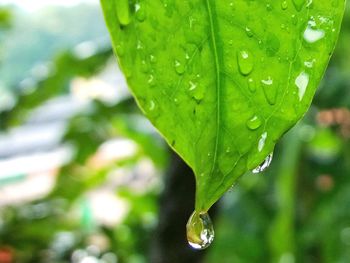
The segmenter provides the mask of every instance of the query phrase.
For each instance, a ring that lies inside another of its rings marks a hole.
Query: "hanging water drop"
[[[253,170],[252,169],[252,173],[257,174],[262,172],[266,170],[270,165],[272,161],[273,157],[273,153],[272,153],[270,154],[269,154],[261,164]]]
[[[195,211],[190,217],[188,221],[186,226],[187,234],[187,239],[190,246],[195,249],[200,250],[207,248],[214,240],[214,232],[213,225],[208,213],[204,212],[199,212]]]
[[[244,50],[240,51],[239,51],[237,55],[237,60],[240,72],[243,75],[248,75],[252,72],[254,64],[253,59],[251,55],[248,51]]]

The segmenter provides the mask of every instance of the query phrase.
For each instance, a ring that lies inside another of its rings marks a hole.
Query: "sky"
[[[27,11],[32,12],[30,11],[35,11],[43,7],[50,5],[72,6],[81,3],[98,3],[98,0],[0,0],[0,6],[10,4],[14,4],[22,8]]]

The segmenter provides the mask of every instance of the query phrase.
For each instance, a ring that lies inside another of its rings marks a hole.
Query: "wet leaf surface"
[[[259,166],[273,150],[278,139],[299,120],[307,110],[328,63],[337,39],[344,10],[344,0],[293,1],[199,0],[188,1],[172,0],[133,1],[121,0],[101,0],[114,48],[120,64],[139,106],[171,146],[194,170],[197,182],[196,211],[205,211],[223,195],[242,174]]]

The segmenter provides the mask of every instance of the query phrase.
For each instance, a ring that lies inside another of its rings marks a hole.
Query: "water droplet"
[[[177,73],[181,75],[185,72],[185,68],[184,66],[180,61],[176,60],[175,61],[175,69]]]
[[[189,18],[189,26],[191,30],[193,27],[193,25],[196,20],[191,16]]]
[[[256,90],[256,85],[254,79],[250,78],[248,80],[248,87],[251,92],[255,92]]]
[[[122,57],[125,53],[124,43],[123,42],[119,42],[116,46],[116,52],[118,55],[118,56]]]
[[[146,14],[145,9],[141,3],[136,3],[135,6],[135,11],[136,19],[141,22],[143,22],[146,18]]]
[[[197,88],[197,84],[191,81],[189,81],[189,91],[192,91],[196,89]]]
[[[166,13],[166,17],[167,15],[170,19],[171,18],[173,14],[176,9],[175,4],[173,0],[163,0],[161,1],[165,4],[162,5],[164,6]]]
[[[239,68],[240,71],[242,75],[248,75],[252,72],[254,64],[253,59],[251,55],[248,51],[244,50],[240,51],[239,51],[237,55],[237,60]]]
[[[117,11],[117,17],[120,24],[125,26],[129,24],[131,20],[130,19],[129,1],[127,0],[120,0],[122,1],[118,1],[117,4],[116,13]]]
[[[319,29],[316,28],[316,24],[314,20],[310,20],[304,32],[303,36],[306,42],[310,43],[314,43],[321,39],[325,36],[325,32],[323,30]]]
[[[266,4],[266,10],[268,11],[272,11],[273,8],[272,8],[271,4]]]
[[[150,111],[154,111],[156,107],[155,103],[152,99],[149,104],[148,110]]]
[[[295,81],[295,85],[297,86],[299,91],[298,96],[299,94],[299,100],[301,101],[303,98],[305,94],[305,92],[309,82],[309,75],[307,73],[303,72],[301,72],[298,77],[297,77]]]
[[[197,212],[195,211],[190,217],[186,226],[187,234],[187,239],[190,246],[195,249],[199,250],[207,248],[213,241],[214,239],[214,232],[213,225],[209,216],[208,213],[204,212]]]
[[[141,63],[141,71],[145,73],[146,73],[150,70],[149,69],[147,62],[144,60],[142,60]]]
[[[149,74],[148,83],[150,86],[154,86],[156,83],[155,84],[155,79],[153,75],[151,74],[150,76]]]
[[[283,2],[282,0],[281,6],[282,10],[286,10],[288,8],[288,4],[286,0],[284,0]]]
[[[150,62],[153,64],[157,62],[157,60],[155,56],[154,55],[150,55]]]
[[[138,39],[136,49],[139,50],[143,49],[143,43],[139,40]]]
[[[261,173],[262,172],[266,170],[270,165],[272,161],[273,157],[273,153],[272,153],[270,154],[269,154],[261,164],[253,170],[251,171],[255,174]]]
[[[304,64],[307,68],[312,68],[314,66],[315,60],[314,58],[313,60],[309,61],[305,61]]]
[[[293,14],[291,17],[291,21],[293,25],[296,25],[298,22],[298,17],[297,16]]]
[[[193,97],[197,102],[200,102],[204,97],[204,90],[201,88],[197,88],[194,90]]]
[[[258,129],[261,126],[262,122],[260,118],[256,115],[254,116],[248,120],[246,124],[249,129],[254,130]]]
[[[261,136],[261,137],[258,144],[258,148],[259,152],[261,152],[265,145],[265,144],[267,137],[267,132],[264,132]]]
[[[249,27],[246,27],[245,30],[248,37],[252,37],[253,35],[253,33]]]
[[[298,12],[301,11],[302,8],[305,3],[305,0],[293,0],[293,4],[295,8]]]
[[[274,87],[274,83],[273,79],[269,76],[267,79],[263,80],[261,80],[261,84],[263,88],[264,94],[267,101],[270,105],[274,105],[276,103],[276,99],[277,91],[276,87]]]

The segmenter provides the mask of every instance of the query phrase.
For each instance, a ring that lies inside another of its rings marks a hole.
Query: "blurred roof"
[[[72,6],[77,5],[82,3],[93,4],[99,4],[98,0],[49,0],[51,1],[43,0],[0,0],[0,5],[15,5],[25,10],[30,12],[35,11],[44,7],[47,6],[57,5],[62,6]]]

